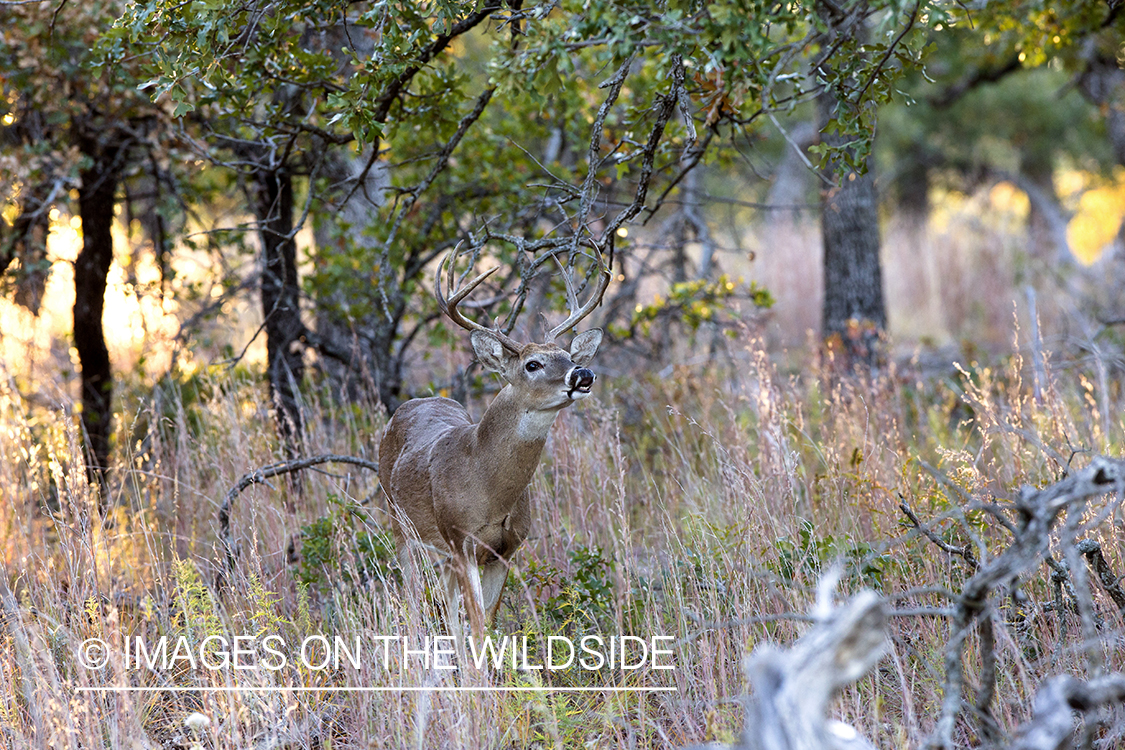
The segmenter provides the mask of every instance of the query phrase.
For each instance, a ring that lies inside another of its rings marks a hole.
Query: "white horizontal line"
[[[199,687],[179,686],[158,687],[154,686],[138,687],[84,686],[75,688],[77,692],[234,692],[250,691],[271,692],[463,692],[550,692],[571,693],[594,692],[673,692],[678,690],[674,687],[631,687],[609,686],[583,687],[538,687],[520,686],[512,687],[490,686],[473,687],[469,686],[379,686],[357,687],[305,687],[249,686],[234,687],[222,686],[203,686]]]

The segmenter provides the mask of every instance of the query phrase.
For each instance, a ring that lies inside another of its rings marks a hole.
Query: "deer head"
[[[596,253],[598,265],[598,285],[583,306],[578,304],[578,296],[570,276],[556,256],[552,256],[563,275],[570,313],[568,317],[548,333],[549,342],[522,344],[497,329],[487,328],[463,316],[457,306],[497,269],[488,269],[445,299],[441,287],[442,270],[448,268],[447,287],[454,284],[453,251],[441,263],[435,276],[434,293],[440,308],[454,322],[471,332],[471,342],[478,360],[484,368],[499,375],[531,404],[539,404],[542,411],[557,410],[589,395],[596,376],[586,366],[594,357],[602,339],[602,330],[590,329],[576,336],[571,343],[569,354],[552,341],[572,329],[600,303],[611,277],[600,254]]]

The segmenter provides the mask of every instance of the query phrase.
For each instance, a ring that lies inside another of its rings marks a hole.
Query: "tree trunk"
[[[371,337],[370,353],[372,365],[372,374],[380,401],[391,414],[403,400],[403,392],[402,351],[395,348],[395,336],[398,329],[398,322],[401,318],[401,300],[391,300],[389,303],[395,311],[395,322],[388,321],[384,316],[371,321],[368,330]]]
[[[880,242],[873,160],[868,158],[866,174],[847,173],[839,185],[821,192],[821,223],[824,251],[824,278],[825,288],[822,334],[830,347],[838,348],[845,359],[843,363],[847,369],[856,365],[873,366],[878,362],[880,336],[887,324],[880,258]],[[818,110],[821,127],[833,117],[837,102],[829,92],[818,99]],[[838,133],[822,134],[822,142],[834,146],[841,145],[844,141]],[[834,163],[826,165],[824,175],[834,181]]]
[[[900,212],[910,225],[924,228],[928,221],[931,207],[929,196],[931,181],[930,161],[923,145],[915,143],[912,151],[907,154],[896,183],[897,204]]]
[[[255,206],[262,246],[261,296],[267,347],[267,365],[270,399],[275,408],[279,430],[289,455],[300,453],[303,431],[303,421],[299,403],[298,388],[304,374],[302,337],[304,332],[299,309],[299,290],[295,240],[293,236],[293,200],[292,177],[284,167],[259,170],[255,175],[257,193]]]
[[[391,358],[391,351],[376,346],[372,334],[378,319],[386,320],[380,304],[372,315],[356,311],[367,308],[377,290],[361,297],[352,284],[337,285],[320,289],[313,294],[316,333],[323,343],[346,355],[346,359],[323,357],[319,364],[335,399],[340,402],[355,403],[375,396],[382,399],[385,394],[380,386],[386,378],[385,365]],[[384,203],[383,195],[389,184],[386,167],[382,162],[377,162],[366,174],[363,184],[338,205],[317,216],[314,225],[317,263],[329,266],[356,258],[371,258],[377,251],[378,239],[365,231]],[[326,157],[323,173],[331,183],[344,186],[345,193],[362,173],[370,155],[369,150],[354,155],[338,149]],[[389,410],[395,405],[382,400]]]
[[[105,475],[109,460],[112,411],[113,376],[103,330],[104,297],[109,269],[113,259],[112,229],[119,166],[116,162],[121,148],[100,143],[94,135],[84,135],[79,140],[79,147],[83,155],[91,161],[91,166],[80,173],[79,208],[83,237],[83,246],[75,262],[75,301],[73,311],[73,333],[81,369],[82,421],[87,441],[87,477],[92,484],[96,483],[102,490],[101,499],[105,500]]]

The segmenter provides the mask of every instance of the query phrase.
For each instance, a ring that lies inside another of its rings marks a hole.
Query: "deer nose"
[[[576,368],[571,371],[569,380],[571,388],[583,390],[589,390],[595,380],[595,374],[590,370],[586,368]]]

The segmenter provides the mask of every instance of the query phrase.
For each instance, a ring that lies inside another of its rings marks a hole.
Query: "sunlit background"
[[[240,361],[256,367],[265,361],[263,337],[254,338],[262,319],[255,294],[248,292],[223,304],[215,319],[194,332],[187,346],[177,337],[182,319],[199,307],[184,308],[178,301],[182,289],[218,277],[207,254],[176,249],[169,293],[160,294],[160,273],[150,246],[139,240],[140,230],[127,233],[119,220],[114,227],[115,259],[109,273],[104,312],[105,337],[115,371],[136,371],[151,379],[166,374],[174,361],[181,374],[190,375],[208,364],[223,363],[223,352],[246,350]],[[900,351],[921,343],[940,346],[963,335],[964,311],[951,309],[956,303],[942,289],[966,280],[953,278],[952,255],[962,254],[956,268],[971,275],[983,257],[995,254],[1002,244],[1025,245],[1030,206],[1026,194],[1007,181],[973,194],[937,190],[928,224],[922,232],[908,231],[892,219],[883,225],[883,254],[891,337]],[[65,213],[52,209],[48,253],[52,266],[38,316],[7,298],[0,298],[0,346],[6,372],[24,382],[62,385],[76,397],[78,363],[71,335],[74,296],[73,264],[81,245],[81,220]],[[810,222],[791,228],[786,245],[766,247],[769,226],[750,225],[738,244],[756,250],[752,255],[728,250],[719,256],[726,272],[762,283],[778,299],[768,325],[773,341],[798,347],[819,324],[820,270],[818,227]],[[1072,213],[1066,234],[1077,260],[1087,268],[1095,265],[1125,219],[1125,175],[1119,170],[1113,183],[1075,169],[1057,174],[1057,193]],[[1014,271],[1008,268],[1010,287],[999,297],[990,289],[991,302],[1006,308],[1005,317],[1021,297]],[[1001,342],[1008,336],[1001,331],[983,332],[974,328],[973,334],[992,334]],[[311,243],[311,231],[300,234],[303,249]],[[219,298],[223,287],[212,283],[209,294]]]

